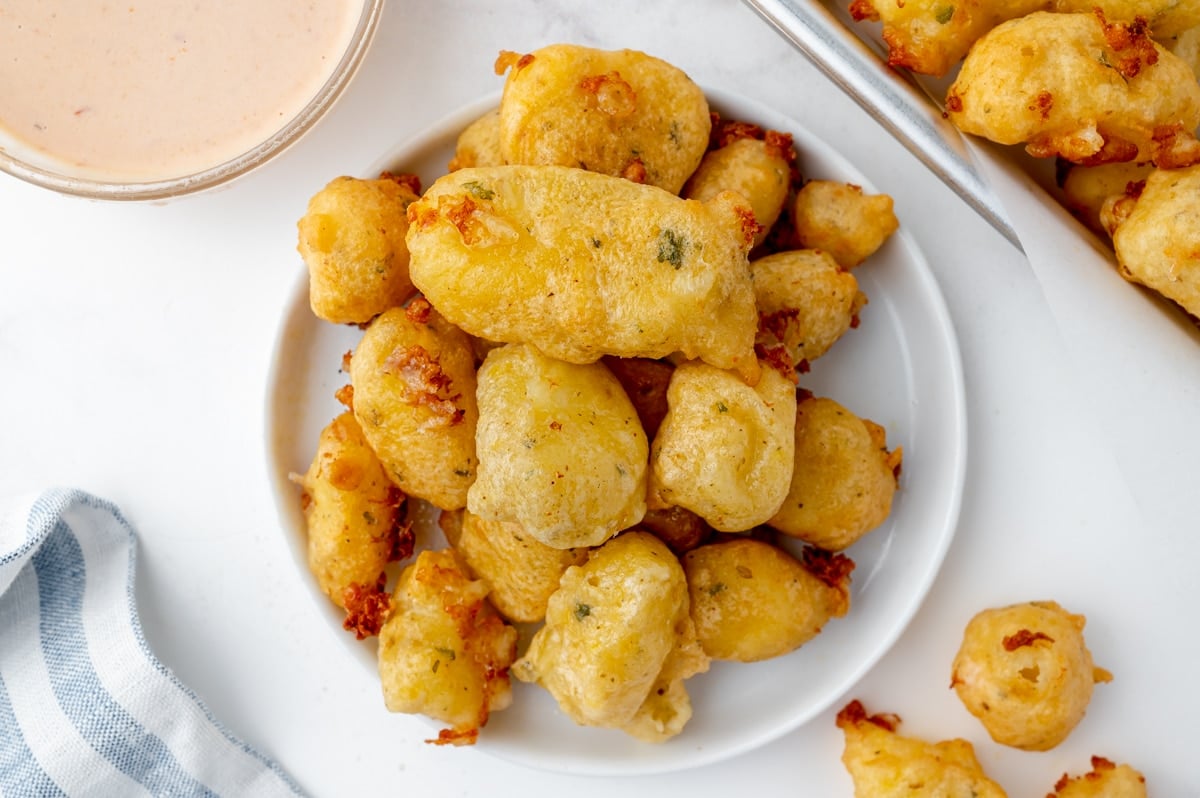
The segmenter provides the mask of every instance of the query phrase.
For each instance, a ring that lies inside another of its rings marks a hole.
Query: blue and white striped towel
[[[0,796],[177,796],[210,795],[295,796],[301,792],[280,768],[233,737],[150,651],[141,631],[134,600],[135,532],[113,505],[77,490],[52,490],[37,496],[0,502]]]

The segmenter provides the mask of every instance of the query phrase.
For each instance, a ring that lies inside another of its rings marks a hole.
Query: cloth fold
[[[243,796],[294,796],[302,793],[281,768],[232,735],[151,652],[142,633],[134,598],[136,533],[114,505],[78,490],[60,489],[0,502],[0,796]]]

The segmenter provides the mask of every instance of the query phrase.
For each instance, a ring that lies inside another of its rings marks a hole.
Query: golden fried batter
[[[1200,80],[1200,22],[1195,27],[1191,27],[1168,39],[1159,41],[1169,50],[1184,61],[1189,64],[1198,80]],[[1200,0],[1196,0],[1200,4]]]
[[[557,549],[546,546],[515,523],[486,520],[466,510],[440,513],[439,524],[451,545],[461,556],[473,574],[488,583],[490,600],[500,614],[509,621],[520,623],[537,623],[543,621],[549,596],[558,588],[560,578],[568,567],[581,564],[587,559],[588,549]]]
[[[661,358],[677,351],[738,372],[750,382],[757,378],[758,364],[753,352],[757,316],[747,257],[756,227],[750,207],[735,192],[722,193],[706,203],[681,199],[660,189],[601,174],[560,166],[506,166],[483,169],[463,169],[438,179],[410,209],[409,245],[413,280],[440,312],[468,333],[493,341],[533,344],[549,356],[575,363],[591,363],[604,355]]]
[[[767,523],[782,532],[828,550],[843,550],[881,524],[890,513],[902,456],[901,447],[888,451],[885,430],[869,420],[860,418],[833,400],[809,396],[798,404],[795,431],[795,466],[788,494],[780,509]]]
[[[1170,39],[1200,24],[1200,0],[1056,0],[1053,10],[1061,12],[1091,12],[1098,9],[1110,20],[1132,23],[1139,18],[1144,20],[1156,40]]]
[[[1153,169],[1152,165],[1128,162],[1089,166],[1070,165],[1061,181],[1064,205],[1093,231],[1106,236],[1112,235],[1102,217],[1102,209],[1110,198],[1124,196],[1133,184],[1140,186]]]
[[[678,506],[648,509],[638,527],[653,534],[679,555],[706,543],[713,535],[715,531],[696,513]]]
[[[858,20],[882,21],[883,25],[882,37],[888,47],[888,64],[895,67],[905,67],[920,73],[940,76],[945,74],[964,57],[974,42],[999,23],[1047,7],[1049,0],[907,0],[903,3],[892,0],[853,0],[850,5],[851,15]]]
[[[1200,165],[1180,170],[1157,170],[1146,179],[1131,207],[1123,212],[1124,219],[1115,227],[1113,242],[1120,271],[1128,280],[1145,285],[1177,303],[1194,316],[1200,317]]]
[[[885,194],[865,194],[860,186],[833,181],[810,180],[800,189],[794,200],[792,209],[794,229],[801,247],[827,251],[842,268],[851,269],[860,264],[881,247],[898,228],[899,222],[894,213],[892,198]]]
[[[696,513],[715,529],[722,531],[744,531],[764,522],[778,510],[788,492],[794,462],[796,405],[793,380],[773,368],[765,368],[757,385],[748,387],[735,373],[692,360],[679,365],[673,372],[667,394],[669,409],[650,447],[649,505],[656,507],[680,506]]]
[[[420,184],[414,177],[385,174],[378,179],[368,180],[349,177],[335,178],[310,199],[305,215],[298,222],[298,250],[308,268],[310,279],[310,304],[315,316],[334,323],[365,323],[383,311],[401,304],[414,292],[408,269],[409,255],[405,241],[408,225],[406,213],[409,204],[417,199]]]
[[[789,193],[791,166],[787,156],[794,153],[790,145],[790,137],[782,143],[777,133],[772,139],[741,138],[708,152],[683,189],[682,196],[703,201],[710,199],[722,191],[731,190],[741,194],[750,204],[759,227],[755,240],[756,245],[762,243],[782,211]]]
[[[1065,14],[1038,12],[999,25],[975,44],[947,95],[946,106],[949,118],[959,129],[1004,144],[1026,143],[1026,150],[1037,158],[1059,156],[1071,162],[1092,165],[1111,162],[1148,161],[1170,169],[1200,162],[1200,144],[1193,134],[1200,122],[1200,87],[1189,65],[1150,39],[1144,23],[1108,22],[1102,13]]]
[[[484,582],[470,580],[465,564],[453,550],[421,551],[415,563],[406,568],[392,597],[393,611],[379,635],[378,661],[385,703],[391,712],[420,713],[449,724],[433,742],[453,745],[473,744],[491,712],[506,708],[512,700],[508,668],[515,658],[517,631],[504,623],[486,599],[487,588]]]
[[[845,556],[807,548],[801,560],[771,543],[748,538],[711,543],[688,552],[682,560],[688,580],[692,614],[700,642],[707,654],[714,659],[753,662],[789,653],[815,637],[830,619],[844,616],[850,608],[850,573],[855,565]]]
[[[945,74],[966,55],[975,42],[1000,23],[1038,11],[1089,12],[1097,8],[1110,19],[1131,22],[1139,17],[1146,21],[1157,39],[1171,38],[1200,23],[1200,3],[1195,0],[935,0],[853,0],[850,5],[851,15],[858,20],[877,20],[883,23],[882,37],[888,46],[888,63],[892,66],[909,68],[916,72],[940,76]]]
[[[890,714],[868,715],[860,702],[854,699],[838,713],[836,723],[844,732],[845,744],[842,759],[854,782],[855,798],[943,798],[965,796],[976,798],[1007,798],[1004,790],[985,775],[968,740],[957,739],[931,743],[897,734],[900,718]]]
[[[1045,798],[1147,798],[1147,791],[1144,776],[1132,767],[1124,764],[1118,765],[1102,757],[1094,756],[1091,759],[1092,770],[1087,773],[1072,777],[1065,773],[1055,785],[1053,793]]]
[[[1092,695],[1094,683],[1112,680],[1111,674],[1095,666],[1083,638],[1084,616],[1071,614],[1053,601],[1036,601],[981,611],[969,621],[953,664],[951,684],[968,711],[980,720],[995,742],[1025,750],[1046,751],[1063,741],[1083,718]]]
[[[405,495],[393,484],[350,411],[343,413],[322,430],[311,466],[303,477],[292,476],[304,488],[301,499],[308,535],[308,564],[320,588],[332,601],[347,612],[345,627],[361,638],[378,633],[388,603],[383,592],[385,566],[399,551],[401,538],[410,536],[400,512]]]
[[[633,50],[608,51],[560,43],[526,54],[502,53],[497,62],[497,72],[508,71],[500,108],[500,150],[505,163],[571,166],[658,186],[676,195],[701,161],[707,147],[711,125],[708,104],[700,88],[679,69],[655,57]]]
[[[479,118],[465,128],[460,134],[457,140],[455,153],[448,165],[448,170],[452,172],[462,168],[503,165],[504,161],[500,151],[500,120],[499,109],[494,109]]]
[[[857,322],[859,310],[867,304],[867,297],[858,289],[858,282],[852,273],[844,269],[826,252],[817,250],[791,250],[762,257],[751,262],[751,271],[760,318],[759,342],[763,345],[783,344],[792,362],[803,372],[810,363],[821,356]]]
[[[478,373],[479,420],[476,438],[479,459],[478,476],[468,493],[468,509],[486,519],[512,522],[540,542],[558,549],[599,545],[619,531],[637,523],[645,512],[648,443],[633,406],[618,381],[602,363],[572,364],[550,358],[529,345],[513,344],[491,351]]]
[[[393,479],[409,495],[427,500],[443,510],[465,507],[467,492],[476,474],[475,431],[478,415],[475,392],[475,360],[467,335],[444,320],[425,300],[418,298],[407,308],[395,308],[380,315],[368,326],[351,359],[350,372],[353,389],[353,409],[366,437]]]
[[[689,612],[686,578],[677,559],[658,538],[643,532],[631,531],[619,535],[596,550],[586,564],[569,568],[562,578],[560,588],[551,596],[544,626],[535,635],[526,654],[513,667],[513,674],[522,681],[539,683],[551,693],[566,714],[581,725],[626,729],[644,739],[660,740],[680,730],[692,710],[681,683],[668,693],[665,687],[707,668],[707,659],[699,650]],[[664,697],[670,701],[670,708],[658,704]],[[665,688],[660,697],[655,685]]]
[[[644,431],[649,439],[653,439],[668,409],[667,392],[674,366],[667,361],[642,358],[628,358],[606,357],[602,360],[620,383],[634,406]]]

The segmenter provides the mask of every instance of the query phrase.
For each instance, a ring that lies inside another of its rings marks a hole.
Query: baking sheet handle
[[[1023,248],[1000,203],[974,167],[961,136],[920,88],[886,66],[880,57],[817,0],[744,0],[747,4],[771,24],[818,68],[853,99],[947,185],[1018,249]]]

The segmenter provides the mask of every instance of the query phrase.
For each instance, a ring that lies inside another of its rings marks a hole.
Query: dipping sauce
[[[364,0],[128,0],[119,3],[96,0],[0,0],[0,146],[27,160],[95,180],[142,183],[184,177],[219,165],[253,149],[291,122],[331,76],[350,45],[363,12]]]

